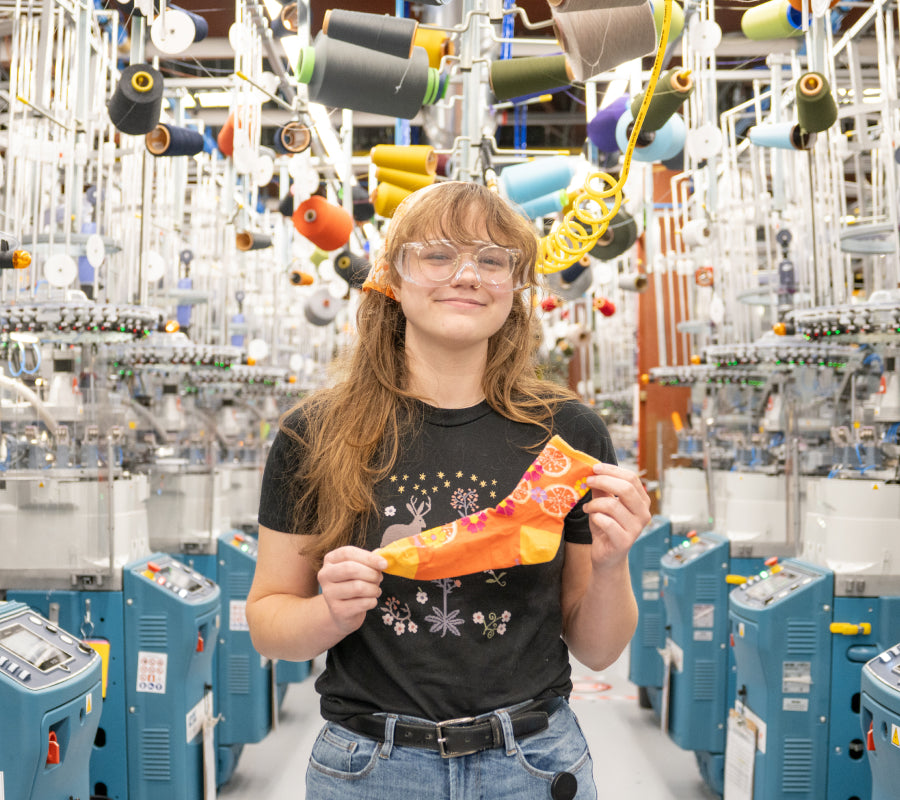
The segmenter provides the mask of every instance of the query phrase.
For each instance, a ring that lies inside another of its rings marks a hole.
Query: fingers
[[[342,630],[349,632],[358,628],[362,623],[368,610],[376,607],[381,593],[382,570],[388,565],[385,559],[376,553],[359,548],[346,546],[330,552],[323,559],[323,565],[318,574],[318,580],[332,617]]]
[[[583,507],[593,527],[607,535],[612,543],[619,549],[627,549],[651,520],[649,496],[639,478],[635,473],[614,465],[599,464],[594,467],[595,474],[587,478],[586,482],[592,490],[592,497]]]

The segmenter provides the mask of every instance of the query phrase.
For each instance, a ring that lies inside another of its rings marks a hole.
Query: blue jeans
[[[597,800],[592,771],[592,762],[584,736],[569,705],[565,702],[550,716],[548,729],[516,741],[508,710],[499,710],[482,717],[497,716],[504,734],[505,746],[465,756],[443,758],[436,751],[396,745],[392,740],[397,716],[386,715],[385,742],[378,742],[332,722],[326,723],[314,744],[307,773],[306,800],[551,800],[551,780],[560,771],[572,772],[578,783],[577,800]]]

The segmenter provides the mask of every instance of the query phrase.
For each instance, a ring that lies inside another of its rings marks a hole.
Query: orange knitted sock
[[[388,561],[387,573],[420,580],[435,580],[518,565],[543,563],[553,559],[560,545],[564,518],[588,490],[585,480],[591,473],[598,460],[569,446],[560,436],[554,436],[525,473],[514,491],[494,507],[393,542],[377,551]]]

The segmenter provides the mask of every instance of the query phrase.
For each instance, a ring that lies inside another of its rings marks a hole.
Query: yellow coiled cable
[[[664,11],[655,63],[625,151],[622,169],[618,181],[606,172],[598,171],[590,174],[572,203],[572,207],[541,241],[537,267],[539,273],[548,274],[563,270],[577,262],[593,248],[617,213],[623,201],[623,188],[627,180],[633,153],[662,68],[672,15],[672,0],[664,0]],[[603,216],[597,217],[592,214],[589,205],[599,205]],[[611,206],[606,203],[609,198],[613,198]],[[609,188],[603,189],[608,184]]]

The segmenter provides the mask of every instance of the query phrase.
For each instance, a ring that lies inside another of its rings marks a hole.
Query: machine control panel
[[[751,607],[764,608],[776,603],[793,592],[821,577],[820,573],[806,570],[794,564],[772,567],[752,576],[742,585],[733,590],[743,603]]]
[[[240,551],[246,554],[254,560],[258,557],[258,543],[256,539],[250,536],[240,532],[235,532],[228,541],[231,546]]]
[[[163,589],[172,593],[187,602],[199,602],[204,601],[217,590],[216,584],[189,566],[168,555],[156,555],[141,566],[136,567],[134,571]]]
[[[66,680],[90,667],[99,656],[92,648],[61,630],[46,619],[30,609],[26,608],[14,614],[0,618],[0,676],[14,681],[27,690],[39,691]]]
[[[710,550],[718,546],[719,542],[700,536],[695,536],[686,540],[679,545],[670,549],[663,557],[662,562],[671,565],[681,565],[686,564],[698,558]]]
[[[879,681],[895,691],[900,691],[900,643],[884,651],[866,664],[865,669]]]

